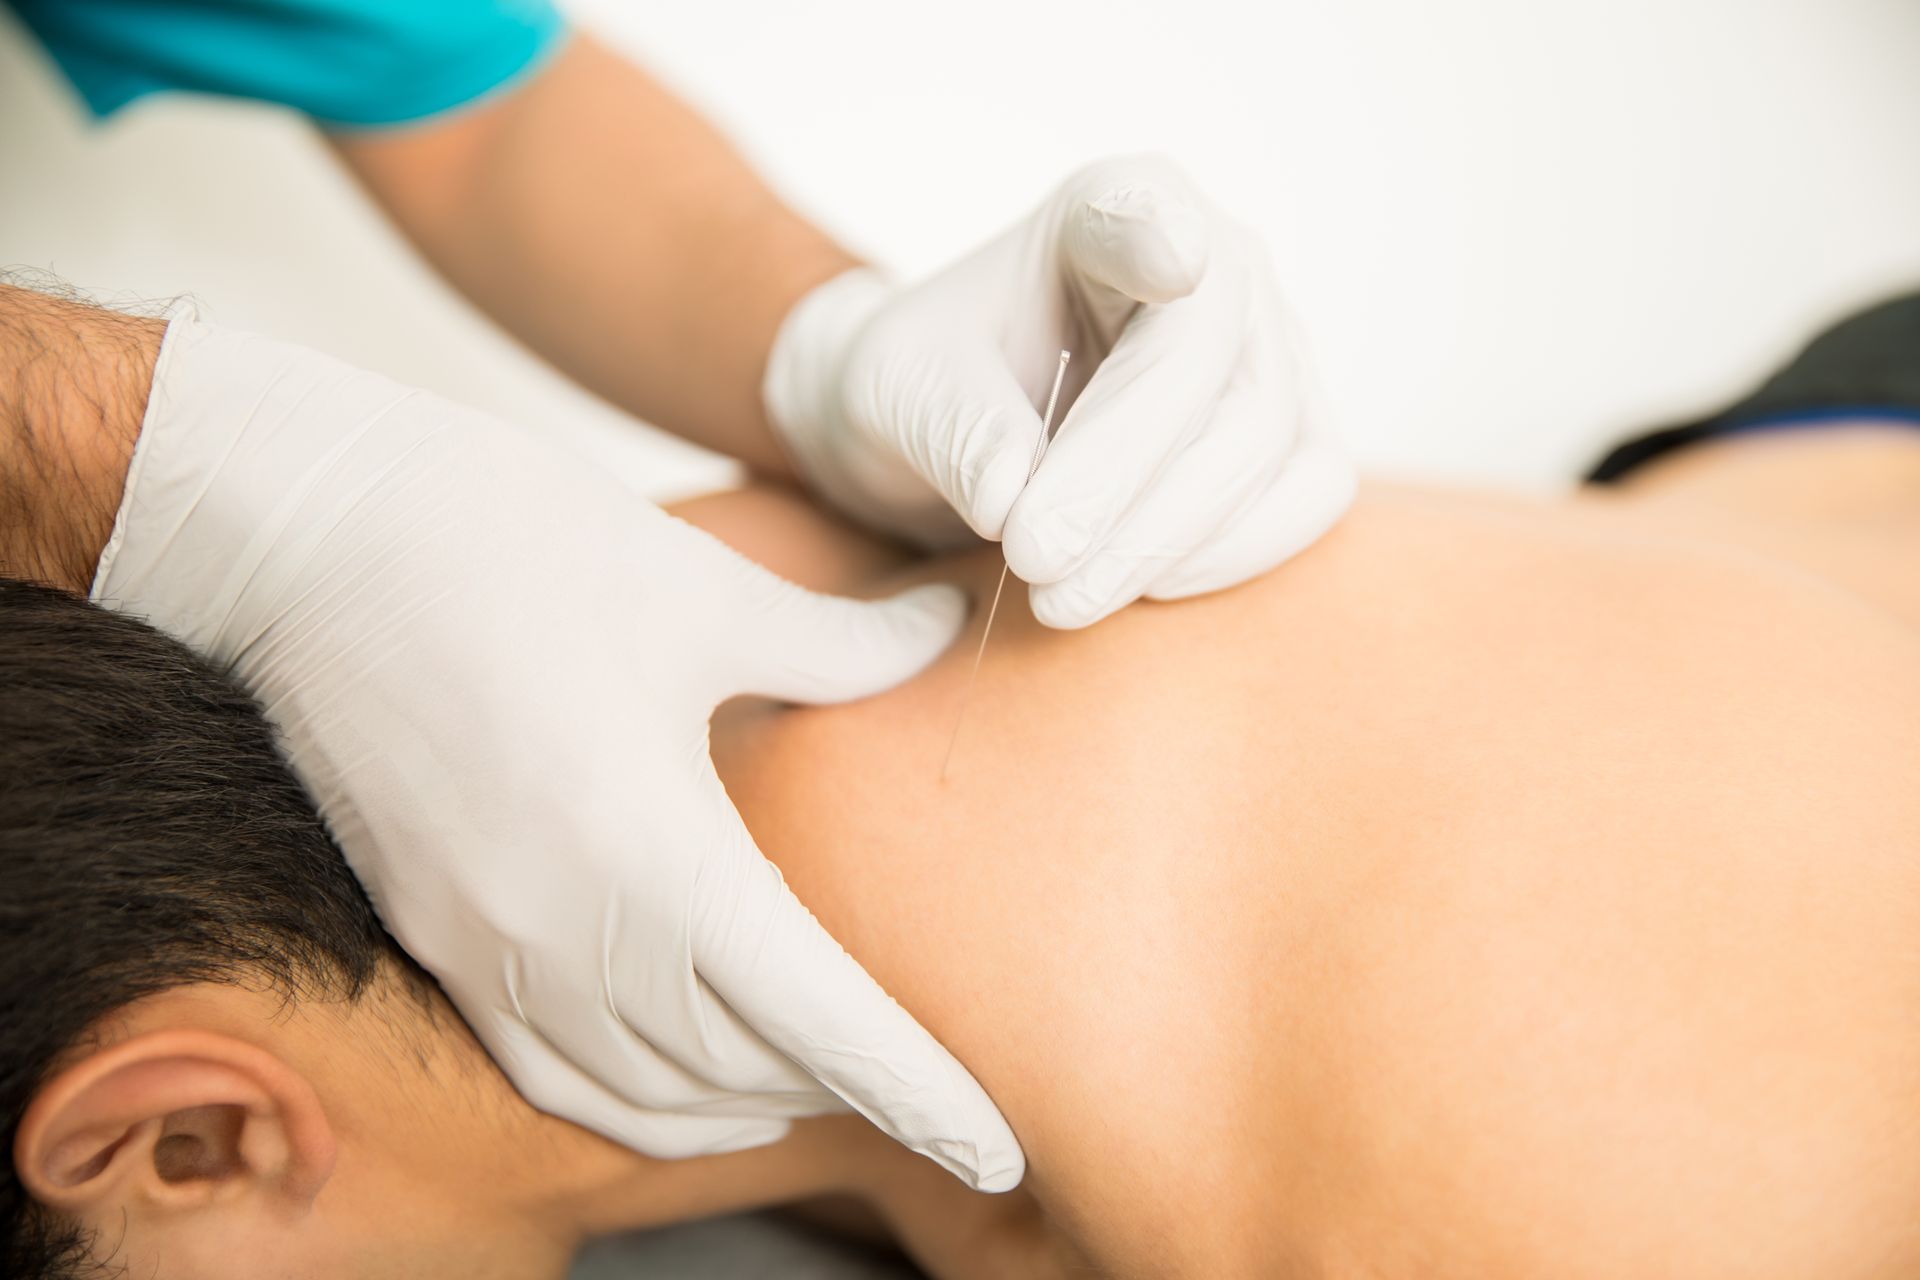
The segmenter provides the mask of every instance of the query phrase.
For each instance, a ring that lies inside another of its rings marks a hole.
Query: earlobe
[[[28,1193],[49,1209],[81,1216],[115,1204],[186,1208],[247,1190],[300,1205],[316,1197],[334,1167],[335,1141],[312,1085],[273,1055],[246,1042],[210,1032],[173,1030],[144,1034],[82,1059],[61,1071],[40,1090],[21,1121],[14,1149],[15,1168]]]

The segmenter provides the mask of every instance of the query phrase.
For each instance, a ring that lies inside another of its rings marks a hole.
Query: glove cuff
[[[233,663],[256,637],[258,620],[249,602],[270,591],[278,571],[303,561],[312,543],[331,536],[357,485],[368,486],[442,427],[435,412],[392,412],[419,393],[304,348],[202,322],[187,308],[171,315],[112,533],[99,561],[89,596],[94,602],[138,615],[217,662]]]
[[[210,650],[215,628],[195,609],[147,590],[157,571],[159,554],[185,538],[188,516],[201,507],[214,478],[179,462],[182,416],[200,428],[198,441],[211,459],[223,458],[232,450],[246,417],[244,413],[205,416],[195,413],[194,380],[208,343],[216,341],[215,330],[200,321],[197,306],[184,298],[170,307],[140,434],[136,440],[111,534],[101,553],[89,591],[91,602],[136,614],[204,654]],[[193,578],[192,589],[183,593],[194,605],[218,595],[218,575],[229,562],[225,556],[174,556],[180,575]],[[234,370],[231,382],[246,382],[245,370]],[[238,394],[256,389],[248,384]]]

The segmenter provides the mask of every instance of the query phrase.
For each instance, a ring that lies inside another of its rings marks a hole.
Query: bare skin
[[[162,321],[118,314],[0,282],[0,573],[84,593],[113,524],[132,448],[139,431],[165,326]]]
[[[679,1161],[653,1160],[537,1111],[520,1098],[437,992],[429,1014],[392,974],[359,1003],[285,999],[281,993],[227,985],[189,985],[134,1003],[99,1027],[36,1095],[14,1145],[15,1168],[39,1203],[91,1229],[94,1256],[114,1274],[199,1280],[325,1277],[376,1280],[557,1280],[588,1237],[831,1196],[864,1234],[898,1237],[932,1275],[987,1280],[1060,1275],[1030,1196],[975,1194],[855,1116],[798,1121],[785,1141],[741,1153]]]
[[[786,313],[807,291],[857,263],[854,257],[785,206],[713,126],[639,67],[580,33],[552,61],[510,92],[415,127],[336,134],[329,139],[347,167],[433,266],[501,325],[580,384],[655,424],[741,460],[763,475],[791,477],[788,462],[766,419],[759,391],[773,337]]]
[[[949,782],[937,776],[972,647],[889,696],[830,710],[735,704],[715,721],[715,757],[750,827],[825,923],[986,1085],[1026,1145],[1030,1181],[1011,1197],[976,1196],[851,1118],[807,1122],[775,1148],[677,1164],[649,1161],[526,1108],[443,1006],[434,1020],[388,1003],[342,1009],[224,987],[173,991],[129,1009],[42,1091],[20,1132],[15,1164],[42,1201],[96,1224],[138,1274],[252,1275],[553,1276],[583,1235],[836,1192],[862,1198],[935,1276],[1894,1277],[1920,1268],[1920,1169],[1910,1131],[1920,1054],[1912,939],[1920,922],[1920,628],[1914,623],[1917,483],[1902,496],[1886,476],[1920,475],[1920,435],[1865,430],[1704,448],[1616,493],[1551,503],[1373,485],[1336,533],[1280,573],[1212,598],[1135,608],[1085,633],[1049,633],[1008,597]],[[986,592],[999,565],[992,553],[915,566],[776,490],[689,503],[680,514],[810,585],[881,592],[904,576],[949,576]],[[140,1055],[149,1111],[98,1177],[67,1182],[47,1172],[132,1091],[95,1088],[114,1053]],[[224,1063],[227,1094],[181,1106],[180,1032]],[[164,1177],[159,1137],[185,1132],[234,1156],[204,1163],[207,1185]],[[206,1118],[240,1104],[254,1141]]]
[[[1085,635],[1052,634],[1004,603],[951,780],[937,774],[972,645],[898,692],[841,709],[742,709],[715,728],[716,759],[751,828],[825,923],[987,1086],[1029,1151],[1032,1190],[1066,1235],[1111,1275],[1910,1275],[1920,1171],[1906,1134],[1920,1063],[1909,941],[1920,924],[1920,638],[1911,565],[1920,561],[1920,482],[1893,501],[1888,473],[1920,479],[1920,435],[1871,432],[1731,446],[1619,495],[1548,504],[1374,486],[1331,537],[1282,572],[1214,598],[1136,608]],[[808,544],[818,518],[774,496],[724,498],[686,512],[785,574],[836,590],[891,585],[862,547]],[[985,593],[998,564],[992,553],[908,574],[952,576]],[[1862,490],[1890,499],[1868,515]]]
[[[642,69],[585,35],[573,34],[548,61],[506,92],[412,126],[334,134],[328,139],[345,167],[431,264],[508,331],[582,385],[644,419],[744,462],[762,476],[791,480],[791,467],[766,418],[759,387],[781,319],[805,293],[857,263],[856,258],[785,206],[718,131]],[[0,282],[0,572],[84,592],[111,527],[149,392],[164,322],[118,315]]]

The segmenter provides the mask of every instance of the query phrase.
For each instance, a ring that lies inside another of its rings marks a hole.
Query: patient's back
[[[1915,869],[1920,840],[1920,637],[1887,610],[1773,560],[1652,529],[1622,510],[1372,489],[1334,535],[1281,572],[1213,598],[1133,608],[1085,633],[1047,633],[1010,593],[988,651],[949,780],[938,776],[973,644],[895,693],[840,709],[742,711],[715,724],[721,771],[753,831],[827,927],[982,1079],[1028,1147],[1032,1189],[1099,1265],[1117,1275],[1778,1276],[1915,1273],[1920,1182],[1908,1122],[1920,1080]],[[845,590],[873,574],[877,553],[767,495],[736,495],[686,512],[787,573]],[[989,592],[1000,562],[987,552],[938,571]]]

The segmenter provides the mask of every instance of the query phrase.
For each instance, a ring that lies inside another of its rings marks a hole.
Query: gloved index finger
[[[1038,469],[1009,514],[1003,540],[1008,564],[1029,583],[1049,583],[1067,576],[1108,539],[1158,477],[1169,458],[1204,429],[1240,360],[1246,336],[1247,287],[1232,272],[1210,271],[1192,296],[1137,308],[1062,422]]]
[[[677,1159],[742,1150],[779,1141],[791,1127],[788,1117],[808,1111],[793,1105],[781,1110],[754,1108],[755,1115],[724,1114],[709,1104],[704,1113],[688,1099],[636,1098],[630,1075],[599,1075],[582,1067],[571,1047],[553,1043],[538,1028],[518,1017],[480,1016],[469,1019],[471,1027],[525,1099],[541,1111],[564,1118],[630,1148],[660,1159]]]
[[[977,1081],[828,934],[760,853],[736,815],[737,831],[703,862],[691,916],[694,965],[704,980],[769,1043],[786,1053],[890,1136],[938,1163],[977,1190],[1000,1191],[1016,1187],[1024,1174],[1024,1154],[1006,1121]]]

